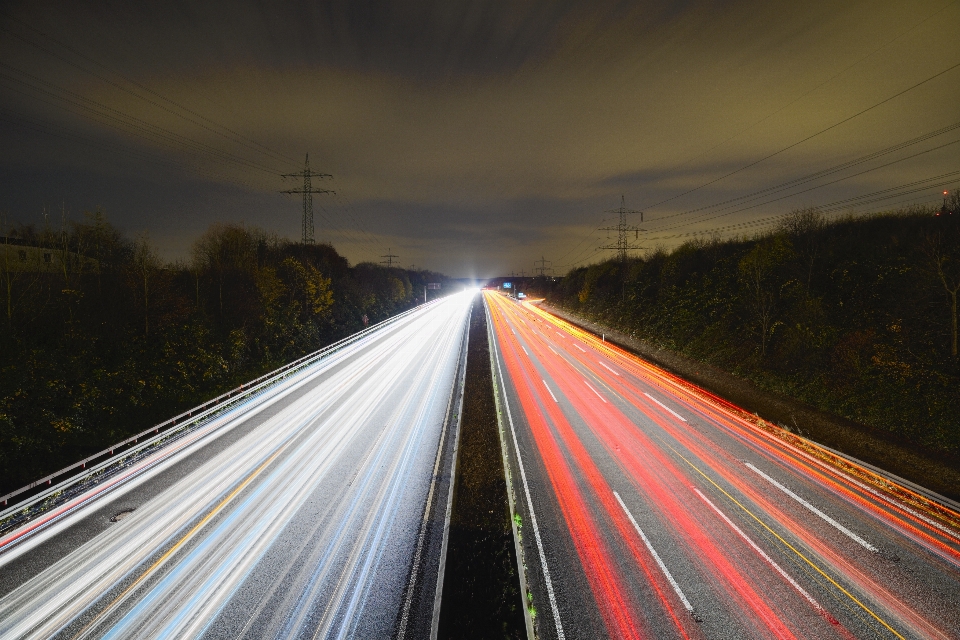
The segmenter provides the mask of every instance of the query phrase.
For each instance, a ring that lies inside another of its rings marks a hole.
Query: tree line
[[[426,282],[451,283],[441,274],[363,263],[352,266],[330,244],[304,245],[291,242],[254,227],[215,224],[193,243],[190,259],[169,263],[160,259],[145,237],[128,239],[99,211],[86,214],[82,221],[64,221],[55,229],[0,221],[0,282],[3,298],[0,337],[0,493],[14,489],[264,373],[421,302]]]
[[[574,269],[561,279],[540,278],[527,282],[526,288],[575,313],[749,379],[761,386],[894,435],[899,439],[954,460],[960,459],[960,362],[958,358],[957,300],[960,274],[960,190],[951,196],[951,206],[933,209],[917,208],[867,217],[849,217],[829,222],[816,208],[795,211],[774,231],[752,237],[727,240],[699,238],[670,251],[660,248],[624,261],[612,260]]]

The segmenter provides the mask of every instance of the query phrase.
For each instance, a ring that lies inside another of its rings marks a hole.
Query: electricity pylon
[[[388,268],[393,266],[394,262],[394,259],[399,257],[399,256],[392,254],[392,249],[388,248],[388,254],[379,256],[386,259],[381,261],[381,264],[385,264]],[[399,264],[399,261],[396,262]]]
[[[291,174],[281,174],[281,178],[303,178],[303,185],[301,189],[293,189],[281,191],[286,194],[303,194],[302,241],[304,245],[314,243],[314,229],[312,199],[312,194],[319,194],[334,193],[334,191],[325,189],[313,189],[312,184],[312,178],[328,178],[333,176],[329,174],[311,172],[309,164],[309,154],[306,154],[304,167],[303,171]]]
[[[627,225],[627,214],[640,214],[641,223],[643,220],[643,212],[638,210],[629,210],[625,208],[624,196],[621,196],[621,207],[616,210],[609,210],[605,213],[615,213],[619,214],[619,221],[616,227],[601,228],[600,230],[617,232],[617,239],[616,244],[609,244],[599,247],[601,249],[616,250],[621,263],[626,261],[629,250],[642,249],[642,245],[629,243],[628,234],[632,230],[635,234],[635,239],[638,239],[640,228],[633,226]]]
[[[543,255],[540,260],[535,261],[535,270],[540,277],[546,275],[546,272],[551,270],[551,267],[552,261],[546,261]]]

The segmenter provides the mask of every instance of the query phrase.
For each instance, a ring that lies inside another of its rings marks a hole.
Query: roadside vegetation
[[[0,322],[0,494],[15,489],[272,369],[421,302],[425,282],[445,282],[441,275],[364,263],[352,266],[329,245],[301,246],[252,227],[215,224],[194,242],[191,260],[170,264],[160,261],[145,238],[128,239],[96,211],[80,222],[65,222],[57,229],[15,224],[0,224],[0,290],[3,300]]]
[[[749,238],[693,240],[671,251],[656,249],[643,257],[608,261],[572,270],[563,279],[540,278],[526,282],[526,291],[545,296],[551,304],[635,338],[748,379],[764,390],[776,392],[870,427],[874,431],[956,465],[960,459],[960,363],[957,352],[957,300],[960,278],[960,190],[944,210],[916,209],[872,216],[828,221],[815,209],[795,211],[775,231]]]

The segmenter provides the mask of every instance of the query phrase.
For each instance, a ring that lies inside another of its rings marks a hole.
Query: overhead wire
[[[957,63],[888,97],[850,116],[800,140],[726,174],[682,193],[649,206],[647,209],[653,208],[694,192],[754,166],[789,150],[842,125],[927,83],[959,67],[960,63]],[[843,163],[832,168],[774,187],[769,188],[721,203],[699,208],[692,210],[669,215],[660,220],[688,213],[714,208],[726,203],[756,197],[761,194],[776,190],[781,190],[805,183],[867,161],[923,141],[933,136],[942,134],[960,127],[960,123],[949,126],[925,136],[921,136],[911,141],[900,143],[904,146],[895,145],[889,149],[871,154],[850,163]],[[956,143],[952,142],[936,148],[922,152],[911,157],[932,151]],[[682,224],[665,228],[658,231],[670,230],[686,225]],[[790,197],[813,189],[808,189],[785,197]],[[875,170],[894,163],[889,163],[869,170]],[[741,211],[746,209],[741,209],[722,215],[727,215]],[[785,198],[779,198],[762,204],[767,204]],[[894,161],[898,162],[909,158]],[[847,176],[845,179],[855,176]],[[706,218],[710,220],[715,218]]]
[[[905,31],[859,59],[821,83],[774,111],[698,155],[678,165],[677,170],[702,157],[759,125],[793,105],[809,95],[832,82],[866,60],[908,34],[935,17],[960,0],[951,0],[944,5]],[[665,200],[646,208],[653,208],[671,200]]]
[[[11,65],[3,66],[34,81],[29,82],[20,77],[1,74],[8,82],[13,81],[28,90],[19,92],[34,99],[89,118],[135,137],[165,146],[225,162],[230,162],[273,175],[281,173],[263,164],[163,128],[61,87]],[[288,165],[299,166],[298,161],[209,118],[110,68],[88,55],[21,20],[0,10],[3,16],[67,51],[74,56],[122,80],[127,86],[70,59],[34,40],[5,26],[0,26],[1,30],[56,59],[150,105],[232,143]],[[338,189],[333,193],[339,200],[341,207],[356,228],[356,232],[334,222],[329,212],[319,203],[321,219],[361,246],[378,246],[382,244],[369,230],[360,216]],[[66,139],[73,139],[102,148],[121,152],[134,157],[149,158],[145,155],[123,150],[119,145],[104,145],[75,136],[60,136]],[[226,179],[252,189],[258,188],[250,183],[235,180],[213,173],[217,179]],[[39,132],[55,135],[34,121],[29,127]],[[201,174],[212,175],[206,168],[194,166]],[[161,164],[174,167],[168,160]],[[36,93],[46,96],[51,99],[40,98]]]
[[[925,178],[893,187],[876,191],[819,205],[814,208],[823,213],[841,211],[858,202],[869,203],[881,202],[907,195],[955,183],[960,179],[960,170]],[[646,239],[649,241],[681,238],[706,234],[719,230],[751,225],[753,221],[746,221],[723,227],[692,231],[665,236],[656,236]],[[772,223],[790,217],[790,212],[759,219],[758,221],[768,221]]]
[[[88,146],[126,155],[142,160],[156,163],[173,169],[183,169],[181,164],[141,151],[129,145],[114,144],[103,140],[95,140],[47,123],[38,122],[22,115],[13,113],[0,106],[0,118],[16,126],[28,129],[50,136],[79,142]]]
[[[585,237],[572,248],[558,258],[557,259],[558,263],[575,251],[585,242],[593,236],[597,231],[601,230],[602,225],[609,221],[609,218],[603,218],[595,229],[591,230]],[[560,267],[565,265],[556,265]],[[577,257],[578,254],[573,257]]]
[[[912,85],[854,114],[763,157],[749,163],[741,167],[686,191],[682,193],[663,200],[647,207],[647,209],[652,209],[721,181],[757,165],[824,134],[901,96],[951,71],[960,67],[960,61]]]
[[[365,235],[370,243],[378,247],[378,251],[384,250],[385,246],[377,236],[370,232],[361,214],[355,209],[350,201],[344,193],[342,187],[338,186],[334,191],[334,197],[340,201],[340,205],[345,214],[348,215],[359,232]],[[340,185],[339,181],[335,177],[331,178],[335,185]]]
[[[960,143],[960,140],[955,140],[921,152],[902,158],[853,174],[778,197],[770,199],[708,218],[704,218],[707,214],[705,213],[693,220],[688,220],[656,230],[658,232],[665,231],[690,225],[705,219],[710,220],[755,208],[790,198],[872,172],[892,165],[907,160],[956,144]],[[722,210],[738,205],[732,204],[720,209]]]
[[[126,83],[155,98],[147,98],[134,91],[55,52],[33,40],[4,26],[0,26],[0,29],[57,59],[75,68],[91,75],[110,85],[169,113],[247,148],[267,155],[293,165],[297,165],[298,161],[205,116],[116,71],[109,68],[94,58],[21,20],[1,10],[1,15],[70,52],[71,55],[82,59],[119,78]],[[175,110],[160,104],[157,100],[172,105]],[[195,122],[194,117],[203,122]],[[189,114],[192,118],[185,116],[184,113]]]
[[[369,248],[369,241],[361,235],[357,231],[345,226],[337,224],[328,210],[321,204],[318,205],[323,213],[323,218],[328,224],[331,230],[341,234],[350,244],[357,245],[362,247]]]
[[[179,150],[203,154],[218,161],[228,162],[275,176],[278,172],[273,169],[201,142],[189,138],[125,113],[99,102],[58,86],[0,61],[0,66],[21,74],[37,82],[40,86],[9,74],[0,72],[0,78],[13,82],[29,90],[19,92],[38,100],[85,117],[91,117],[101,123],[134,136],[148,140],[170,144]],[[51,97],[54,102],[32,95],[30,91]],[[73,105],[73,110],[63,105]]]
[[[849,161],[819,171],[750,193],[716,203],[659,217],[650,222],[655,224],[672,218],[719,207],[735,202],[753,199],[770,193],[774,193],[810,182],[818,179],[870,161],[956,130],[960,129],[960,121],[914,138],[859,157]],[[960,139],[950,142],[866,171],[871,171],[936,150],[960,142]],[[853,175],[861,175],[865,172]]]

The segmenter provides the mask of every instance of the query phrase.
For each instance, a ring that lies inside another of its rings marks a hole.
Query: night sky
[[[331,242],[353,262],[378,259],[390,247],[403,263],[465,277],[530,271],[542,255],[564,274],[572,264],[602,259],[610,210],[620,205],[645,211],[641,245],[673,247],[698,233],[753,233],[796,207],[819,206],[831,216],[937,202],[942,189],[960,187],[960,2],[939,0],[900,2],[806,2],[770,0],[715,2],[411,2],[4,2],[0,7],[0,211],[17,220],[41,225],[44,211],[58,221],[63,207],[75,220],[97,205],[131,237],[146,233],[164,259],[188,258],[192,241],[214,221],[254,224],[295,240],[300,234],[300,202],[277,192],[298,186],[278,174],[298,171],[309,152],[312,170],[334,174],[321,184],[338,194],[315,196],[317,240]]]

